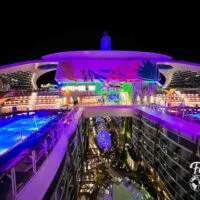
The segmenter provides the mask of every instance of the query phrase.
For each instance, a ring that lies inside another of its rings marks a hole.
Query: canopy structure
[[[133,198],[132,196],[126,187],[121,183],[119,185],[115,184],[113,184],[113,200],[122,200],[120,199],[128,200],[132,200]]]
[[[162,60],[170,60],[171,57],[155,53],[142,52],[128,51],[76,51],[72,52],[67,52],[59,53],[48,55],[43,57],[43,59],[48,60],[55,60],[59,61],[59,65],[57,69],[56,76],[56,82],[83,81],[99,81],[103,82],[107,81],[128,82],[138,80],[156,80],[158,76],[158,70],[155,63]]]

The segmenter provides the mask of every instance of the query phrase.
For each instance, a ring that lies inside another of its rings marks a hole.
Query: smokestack
[[[108,32],[104,32],[103,37],[101,39],[101,45],[100,49],[104,51],[107,50],[111,50],[111,38],[108,34]]]

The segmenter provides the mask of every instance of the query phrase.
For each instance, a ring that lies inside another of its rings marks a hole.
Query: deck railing
[[[60,124],[66,123],[67,124],[73,116],[76,109],[75,107],[73,110],[61,117],[58,121],[51,124],[48,130],[48,131],[42,139],[34,148],[29,150],[25,152],[22,151],[18,156],[17,154],[17,159],[14,164],[12,162],[12,165],[8,165],[5,171],[1,174],[0,175],[0,198],[1,200],[5,200],[16,199],[17,195],[30,180],[38,171],[42,166],[48,158],[51,152],[56,144],[62,133],[62,131],[60,131]]]

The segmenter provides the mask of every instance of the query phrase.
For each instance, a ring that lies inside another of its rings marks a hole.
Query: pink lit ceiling
[[[155,53],[144,52],[128,51],[75,51],[71,52],[65,52],[52,54],[44,56],[43,57],[44,60],[55,60],[59,62],[59,65],[56,74],[56,82],[73,81],[120,81],[120,82],[124,81],[128,81],[139,80],[140,78],[137,73],[137,71],[142,61],[146,60],[159,61],[157,60],[167,61],[172,58],[168,56]]]
[[[103,81],[101,82],[108,81],[119,81],[121,82],[126,81],[130,81],[141,78],[137,75],[137,70],[139,66],[140,62],[141,61],[133,60],[117,60],[89,59],[83,60],[85,59],[70,59],[64,62],[60,62],[56,74],[56,81],[58,82],[71,81]]]

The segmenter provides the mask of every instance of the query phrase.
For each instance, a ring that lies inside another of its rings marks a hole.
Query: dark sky
[[[170,9],[162,10],[155,8],[153,10],[150,8],[146,10],[141,7],[139,8],[135,7],[129,11],[119,11],[114,14],[104,11],[104,7],[98,14],[96,9],[90,9],[91,13],[81,8],[64,6],[58,7],[52,5],[51,9],[44,8],[30,3],[28,9],[23,7],[17,8],[13,4],[11,10],[0,13],[0,40],[1,50],[0,65],[27,60],[38,59],[43,55],[55,52],[73,50],[86,50],[99,49],[100,43],[100,38],[106,29],[112,37],[112,48],[116,50],[135,50],[155,52],[171,55],[176,59],[196,62],[200,62],[200,44],[199,19],[198,12],[190,12],[181,9],[173,11]],[[114,7],[110,9],[115,10]]]

